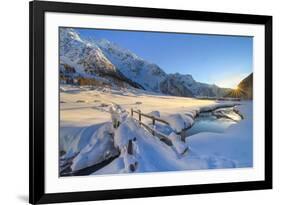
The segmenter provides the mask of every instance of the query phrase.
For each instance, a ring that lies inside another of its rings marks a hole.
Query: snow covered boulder
[[[107,123],[101,127],[94,133],[89,141],[89,144],[85,146],[73,160],[73,162],[71,166],[72,171],[76,171],[85,168],[99,163],[111,157],[118,155],[118,150],[114,147],[114,143],[111,123]]]
[[[199,109],[196,109],[183,113],[188,116],[189,116],[194,119],[200,112],[200,110]]]
[[[148,115],[160,118],[160,112],[158,111],[153,111],[149,113],[148,114]]]
[[[178,133],[185,129],[186,129],[190,128],[193,124],[194,122],[193,118],[187,115],[183,114],[174,114],[164,117],[164,120],[167,121],[173,130]]]
[[[91,138],[93,134],[100,126],[101,125],[91,125],[93,126],[81,127],[62,127],[60,130],[60,150],[65,152],[65,155],[61,156],[61,159],[68,159],[72,158],[78,154],[86,145],[88,145]]]

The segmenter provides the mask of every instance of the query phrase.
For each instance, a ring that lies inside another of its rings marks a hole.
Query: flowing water
[[[225,116],[217,116],[215,115],[211,112],[200,113],[198,117],[195,118],[195,122],[191,128],[187,130],[187,136],[189,136],[202,132],[210,132],[221,133],[225,131],[228,127],[239,122],[241,120],[241,116],[235,112],[234,112],[233,108],[222,108],[224,109],[219,109],[220,113],[224,113]]]

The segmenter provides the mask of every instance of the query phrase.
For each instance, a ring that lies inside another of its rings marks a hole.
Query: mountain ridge
[[[81,78],[89,80],[84,80],[85,84],[96,84],[116,86],[128,87],[132,87],[165,94],[188,97],[204,96],[213,97],[221,97],[229,93],[231,89],[225,88],[221,88],[215,85],[212,85],[195,81],[191,75],[187,74],[183,75],[178,73],[168,74],[161,68],[157,64],[148,62],[129,50],[109,41],[106,39],[96,40],[98,39],[87,40],[83,39],[74,29],[68,28],[60,28],[60,78],[62,83],[77,83]]]

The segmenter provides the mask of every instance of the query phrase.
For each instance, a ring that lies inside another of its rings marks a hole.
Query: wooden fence
[[[154,126],[156,122],[157,121],[164,124],[168,125],[170,124],[166,121],[157,117],[142,113],[140,110],[137,110],[131,109],[131,116],[133,117],[135,112],[137,115],[137,120],[139,121],[140,125],[146,128],[152,135],[157,137],[162,141],[168,145],[171,146],[173,145],[171,140],[164,134],[158,131],[152,127],[142,122],[142,117],[144,117],[148,118],[152,120],[152,125]]]

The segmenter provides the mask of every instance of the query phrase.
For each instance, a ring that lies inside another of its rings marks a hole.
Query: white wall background
[[[0,11],[1,18],[0,45],[0,112],[0,200],[0,204],[27,204],[28,196],[28,96],[28,47],[29,43],[28,34],[28,0],[18,0],[10,1],[6,0],[1,2]],[[280,121],[277,115],[281,115],[280,109],[277,105],[281,104],[280,94],[281,84],[279,78],[281,75],[281,46],[280,42],[281,38],[281,7],[278,0],[257,0],[253,1],[247,0],[171,0],[153,0],[71,0],[74,2],[80,2],[117,5],[179,9],[242,13],[273,15],[273,29],[274,33],[273,38],[273,61],[274,73],[273,77],[274,97],[274,190],[228,193],[208,194],[181,196],[151,198],[79,203],[80,204],[112,204],[116,205],[143,204],[151,204],[155,203],[162,204],[190,204],[194,205],[199,204],[223,204],[234,205],[245,203],[277,204],[281,199],[281,194],[279,193],[281,186],[280,153]]]

